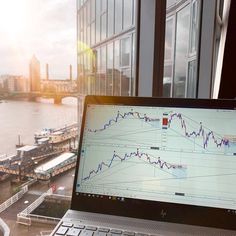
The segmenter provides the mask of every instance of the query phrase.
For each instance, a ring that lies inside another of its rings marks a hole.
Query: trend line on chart
[[[105,168],[107,169],[111,167],[113,163],[116,159],[120,160],[121,162],[125,161],[130,158],[134,157],[138,157],[139,159],[143,158],[146,161],[151,165],[157,166],[162,169],[164,168],[171,169],[180,169],[187,168],[182,165],[178,164],[171,164],[161,160],[159,156],[157,159],[158,160],[152,161],[150,156],[146,153],[140,152],[138,148],[137,151],[129,153],[129,154],[127,153],[122,157],[114,152],[112,159],[107,163],[106,164],[103,160],[101,163],[99,163],[96,169],[90,171],[88,175],[81,180],[84,181],[88,180],[92,177],[103,171],[104,167]]]
[[[103,131],[110,127],[112,125],[119,122],[119,121],[127,118],[128,117],[132,117],[136,119],[142,120],[146,122],[151,122],[160,121],[160,119],[158,118],[152,118],[148,117],[145,113],[143,116],[138,112],[135,112],[131,110],[130,112],[126,112],[122,114],[118,110],[116,117],[111,119],[106,123],[104,124],[102,128],[98,129],[93,129],[95,130],[89,129],[88,130],[89,132],[93,132],[95,133],[101,131]]]
[[[202,123],[203,122],[200,122],[200,126],[198,131],[194,131],[190,132],[187,131],[186,123],[181,113],[173,113],[175,114],[171,114],[169,119],[168,121],[169,127],[174,117],[179,118],[179,119],[181,122],[181,126],[184,130],[185,136],[190,138],[191,137],[198,137],[202,136],[203,140],[203,145],[204,149],[206,149],[208,145],[210,138],[213,140],[217,147],[221,147],[223,145],[228,147],[230,146],[230,142],[229,140],[224,138],[220,138],[220,140],[215,137],[214,132],[210,130],[209,132],[204,130]]]

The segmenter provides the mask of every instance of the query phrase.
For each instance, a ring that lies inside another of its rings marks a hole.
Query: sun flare
[[[27,27],[28,22],[27,21],[27,13],[28,13],[27,9],[27,5],[25,1],[10,0],[4,1],[0,0],[0,31],[5,34],[5,36],[11,40],[16,40],[24,35]]]

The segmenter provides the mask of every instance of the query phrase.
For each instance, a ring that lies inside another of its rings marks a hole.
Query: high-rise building
[[[30,62],[29,69],[30,85],[30,91],[40,91],[40,82],[41,78],[40,71],[40,63],[38,59],[37,59],[35,55],[34,55],[31,60]]]
[[[220,19],[225,19],[224,10],[231,1],[223,0],[215,0],[209,1],[195,0],[82,0],[77,0],[77,28],[78,50],[78,86],[81,93],[86,94],[129,96],[156,96],[175,97],[206,98],[212,97],[212,92],[215,85],[215,74],[221,36],[227,26],[227,22],[222,23]]]

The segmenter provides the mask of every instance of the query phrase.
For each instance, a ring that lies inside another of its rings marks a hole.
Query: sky
[[[0,75],[7,74],[20,75],[29,76],[29,62],[34,54],[40,62],[41,68],[41,77],[45,77],[45,71],[46,63],[49,63],[49,79],[65,79],[69,77],[69,66],[71,63],[73,70],[73,77],[75,77],[76,65],[76,0],[0,0]]]

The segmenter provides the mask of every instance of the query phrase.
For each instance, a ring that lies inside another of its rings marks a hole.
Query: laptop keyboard
[[[61,235],[70,236],[155,236],[143,233],[138,232],[126,231],[118,229],[105,228],[93,226],[87,226],[79,224],[74,224],[66,222],[63,222],[59,227],[55,233],[54,236],[63,236]]]

